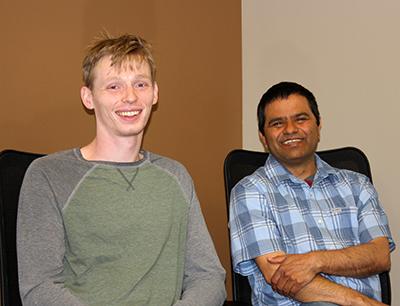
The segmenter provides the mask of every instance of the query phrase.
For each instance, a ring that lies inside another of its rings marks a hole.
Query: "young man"
[[[34,161],[27,172],[21,189],[17,230],[18,260],[21,297],[24,305],[72,306],[95,305],[114,306],[143,305],[188,305],[199,306],[222,305],[225,298],[224,280],[226,275],[219,261],[205,224],[190,176],[181,164],[141,149],[144,131],[154,105],[158,99],[158,88],[155,78],[155,65],[149,44],[141,38],[131,35],[125,35],[117,38],[107,38],[97,41],[89,51],[83,63],[83,73],[84,85],[81,90],[81,99],[86,108],[94,111],[96,122],[96,135],[93,141],[84,147],[52,154]]]
[[[386,216],[379,203],[376,191],[366,177],[354,172],[332,168],[315,154],[320,137],[320,116],[314,94],[297,83],[283,82],[271,87],[263,96],[258,106],[259,133],[262,141],[270,153],[265,165],[238,183],[232,191],[230,215],[232,250],[235,271],[248,277],[253,290],[253,305],[300,305],[304,302],[310,302],[314,305],[382,305],[379,278],[377,274],[390,269],[390,253],[395,247],[390,232]]]

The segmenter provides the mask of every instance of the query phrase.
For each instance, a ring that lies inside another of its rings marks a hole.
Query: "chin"
[[[124,130],[126,131],[119,131],[119,136],[124,137],[134,137],[138,136],[142,134],[144,130],[134,130],[128,131]]]

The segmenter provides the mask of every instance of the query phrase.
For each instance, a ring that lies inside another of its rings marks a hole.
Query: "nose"
[[[135,102],[137,99],[137,95],[134,87],[128,86],[124,92],[123,102],[128,103],[130,104]]]
[[[292,134],[297,132],[298,131],[298,127],[295,121],[293,120],[288,120],[285,126],[285,128],[284,132],[288,134]]]

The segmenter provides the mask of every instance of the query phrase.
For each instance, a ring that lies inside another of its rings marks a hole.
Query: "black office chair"
[[[252,173],[259,167],[264,165],[269,153],[240,150],[230,151],[225,160],[224,169],[225,187],[228,216],[229,219],[229,207],[230,193],[232,189],[240,179]],[[351,147],[342,148],[317,152],[321,158],[334,167],[351,170],[361,173],[369,177],[372,183],[372,177],[369,163],[365,154],[359,149]],[[251,305],[251,288],[246,277],[234,272],[231,265],[232,272],[233,302],[243,305]],[[384,272],[379,275],[380,277],[382,292],[382,301],[386,304],[391,305],[391,290],[389,272]]]
[[[0,151],[0,245],[0,263],[1,285],[1,306],[22,306],[20,298],[18,280],[17,260],[16,249],[16,223],[18,202],[20,189],[26,170],[32,161],[43,155],[10,150]]]

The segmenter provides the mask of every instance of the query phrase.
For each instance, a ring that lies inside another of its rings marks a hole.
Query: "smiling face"
[[[265,107],[265,115],[264,136],[260,132],[260,137],[266,147],[276,158],[280,163],[293,173],[292,169],[300,167],[312,169],[315,169],[315,161],[314,156],[320,137],[320,126],[317,125],[316,119],[311,110],[306,98],[298,94],[290,94],[287,99],[276,99]]]
[[[101,139],[115,139],[121,137],[142,137],[145,128],[151,114],[152,106],[157,103],[158,97],[158,88],[156,83],[152,80],[150,68],[147,62],[133,59],[128,59],[119,66],[112,66],[110,55],[101,59],[96,65],[93,70],[93,84],[91,89],[85,86],[81,90],[81,95],[82,101],[86,108],[94,111],[96,119],[96,138]]]

